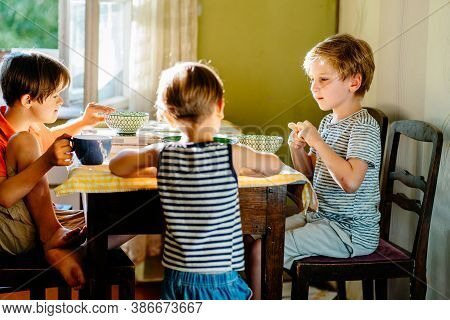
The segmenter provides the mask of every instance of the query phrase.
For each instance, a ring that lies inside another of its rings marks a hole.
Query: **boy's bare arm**
[[[288,126],[292,131],[289,137],[288,141],[289,149],[290,147],[291,158],[295,169],[301,172],[310,179],[312,179],[314,173],[315,163],[315,155],[312,153],[306,153],[305,148],[307,144],[305,140],[299,134],[299,132],[303,126],[303,123],[299,122],[297,123],[289,123]]]
[[[244,145],[238,145],[234,145],[232,150],[233,154],[233,165],[238,175],[259,176],[261,177],[274,175],[279,173],[281,171],[283,163],[280,160],[275,154],[268,153],[258,152]]]
[[[331,175],[335,181],[345,192],[350,193],[356,192],[363,181],[369,165],[361,159],[353,158],[347,160],[342,158],[328,145],[324,142],[314,126],[305,120],[306,128],[301,133],[307,143],[314,148],[326,166]]]
[[[324,142],[317,144],[316,149],[331,175],[338,185],[347,193],[353,193],[357,191],[364,179],[368,168],[367,162],[356,158],[351,158],[347,160],[343,159],[337,154]]]
[[[10,208],[13,204],[22,199],[32,190],[37,183],[51,168],[45,161],[40,161],[38,160],[25,169],[25,170],[14,176],[9,178],[5,177],[0,177],[0,205],[6,208]]]
[[[19,172],[12,177],[0,177],[0,204],[6,208],[10,207],[15,203],[26,196],[54,165],[59,165],[64,166],[70,164],[65,160],[71,158],[71,155],[64,153],[69,150],[70,147],[68,141],[64,139],[58,139],[42,156],[25,168],[18,168],[14,164],[14,169]],[[29,133],[21,133],[13,148],[18,148],[17,152],[26,152],[30,143],[38,143]],[[7,154],[14,151],[9,149],[8,148]]]
[[[307,153],[304,148],[297,149],[293,144],[289,144],[291,156],[294,168],[298,171],[302,172],[304,175],[310,179],[312,179],[314,173],[315,163],[315,155],[312,153]]]
[[[67,134],[73,136],[78,134],[84,129],[92,126],[104,120],[105,119],[105,115],[113,112],[116,110],[113,108],[108,106],[100,105],[93,103],[89,103],[86,108],[84,114],[80,117],[69,123],[58,126],[51,129],[52,134],[55,139],[63,134]]]
[[[160,150],[159,145],[151,145],[139,150],[124,150],[120,152],[110,161],[109,166],[112,173],[121,177],[152,177],[156,176],[156,167],[157,167]]]

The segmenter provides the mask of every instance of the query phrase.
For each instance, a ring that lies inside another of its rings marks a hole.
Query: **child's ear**
[[[354,93],[360,88],[362,81],[362,77],[360,73],[357,73],[357,74],[351,77],[350,86],[350,92]]]
[[[217,113],[220,119],[223,119],[224,117],[224,113],[225,103],[224,99],[222,99],[218,101],[216,108]]]
[[[25,94],[20,97],[20,102],[25,108],[30,109],[32,105],[31,104],[32,100],[30,95],[29,94]]]

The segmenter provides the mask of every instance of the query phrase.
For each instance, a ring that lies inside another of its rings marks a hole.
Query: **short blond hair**
[[[311,65],[315,60],[323,59],[332,65],[338,72],[342,81],[350,76],[354,76],[359,73],[362,78],[361,86],[354,94],[362,97],[369,89],[372,81],[375,68],[373,53],[369,44],[365,41],[354,37],[348,34],[338,34],[330,37],[319,43],[310,50],[304,58],[303,67],[306,73],[309,74]]]
[[[219,76],[211,67],[199,62],[183,62],[165,70],[162,72],[157,93],[156,107],[161,110],[165,110],[176,119],[180,120],[199,121],[212,113],[216,104],[223,99],[224,94],[223,83]]]

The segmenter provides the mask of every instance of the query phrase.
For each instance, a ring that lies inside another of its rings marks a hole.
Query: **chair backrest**
[[[422,269],[423,273],[426,268],[426,261],[430,224],[442,149],[443,136],[440,130],[434,126],[421,121],[411,120],[396,121],[392,123],[387,152],[386,163],[384,168],[380,204],[381,220],[380,224],[381,238],[385,240],[389,240],[389,236],[392,204],[393,202],[403,209],[417,214],[419,218],[415,235],[413,249],[410,257],[416,260],[416,268]],[[400,136],[403,135],[415,140],[422,142],[432,142],[433,146],[427,180],[422,176],[416,176],[405,170],[400,170],[396,171],[396,165]],[[393,189],[395,180],[410,188],[418,189],[423,192],[423,201],[411,199],[402,193],[394,193]]]
[[[381,163],[383,163],[385,146],[387,133],[388,125],[388,118],[385,113],[384,113],[380,110],[375,108],[371,108],[367,107],[368,108],[365,108],[372,117],[376,120],[379,125],[380,129],[381,149]],[[381,175],[381,165],[380,167],[380,177]]]

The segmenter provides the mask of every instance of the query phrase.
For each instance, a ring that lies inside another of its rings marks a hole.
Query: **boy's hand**
[[[308,121],[304,121],[302,124],[302,129],[300,130],[298,135],[302,137],[306,142],[309,146],[314,147],[320,142],[323,141],[317,129]]]
[[[115,112],[115,108],[113,108],[109,106],[100,105],[93,103],[95,102],[90,102],[86,107],[82,120],[85,125],[93,126],[94,125],[104,120],[105,119],[105,115]]]
[[[304,149],[306,145],[306,143],[304,139],[300,136],[299,135],[300,128],[302,123],[300,122],[298,123],[289,123],[288,126],[292,131],[288,139],[288,144],[296,149]]]
[[[47,159],[48,163],[52,166],[67,166],[72,164],[72,148],[70,144],[70,136],[66,134],[61,135],[63,136],[58,137],[45,153],[44,155]]]

